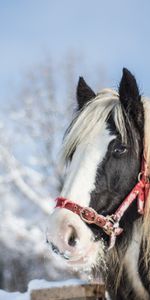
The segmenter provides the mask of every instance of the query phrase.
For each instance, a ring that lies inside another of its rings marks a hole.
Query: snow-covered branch
[[[49,214],[50,212],[50,208],[48,202],[48,198],[50,201],[50,197],[44,198],[36,192],[27,184],[23,178],[23,175],[28,175],[29,171],[29,168],[25,167],[24,169],[20,164],[15,157],[11,154],[10,154],[8,150],[3,147],[5,146],[0,145],[0,149],[1,155],[6,164],[9,170],[9,174],[8,174],[3,178],[1,175],[0,179],[0,183],[4,183],[8,182],[12,183],[13,182],[19,190],[21,192],[30,200],[35,204],[40,207],[40,208],[44,213]],[[37,175],[37,172],[33,171],[32,170],[33,175]]]

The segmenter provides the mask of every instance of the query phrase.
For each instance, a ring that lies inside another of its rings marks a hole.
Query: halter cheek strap
[[[133,202],[136,198],[137,199],[137,203],[138,209],[139,214],[144,214],[144,210],[145,202],[147,198],[149,192],[150,186],[149,178],[147,176],[147,165],[144,159],[143,159],[141,171],[139,174],[137,183],[126,198],[123,201],[114,214],[106,216],[106,217],[100,214],[98,214],[95,210],[90,207],[83,207],[65,198],[61,197],[56,198],[56,207],[63,208],[67,209],[80,216],[80,217],[85,223],[90,224],[94,224],[101,228],[106,234],[110,236],[110,242],[109,249],[110,249],[114,246],[116,239],[116,237],[122,233],[123,229],[119,227],[119,223],[124,214]]]

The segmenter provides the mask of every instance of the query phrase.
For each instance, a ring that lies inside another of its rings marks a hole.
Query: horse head
[[[86,207],[91,209],[99,215],[103,217],[112,216],[137,183],[142,164],[144,145],[144,111],[143,102],[139,92],[138,86],[135,78],[127,69],[123,69],[123,73],[119,87],[118,92],[111,89],[105,89],[96,95],[81,76],[77,87],[77,101],[78,105],[76,114],[67,131],[64,138],[62,150],[62,154],[66,167],[66,174],[64,180],[64,184],[60,195],[62,199],[66,199],[81,208]],[[49,243],[51,247],[51,252],[58,264],[70,269],[76,266],[80,269],[87,267],[91,268],[104,258],[109,246],[109,236],[103,228],[91,222],[85,222],[80,213],[74,213],[73,211],[61,206],[56,208],[51,216],[47,237]],[[129,240],[132,232],[134,223],[140,216],[137,207],[137,199],[125,210],[119,224],[123,231],[117,238],[116,245],[123,244],[125,240]]]

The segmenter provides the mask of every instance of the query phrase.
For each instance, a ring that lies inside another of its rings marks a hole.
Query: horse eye
[[[127,151],[127,147],[124,145],[119,145],[117,146],[113,149],[113,153],[117,155],[121,155],[125,153]]]

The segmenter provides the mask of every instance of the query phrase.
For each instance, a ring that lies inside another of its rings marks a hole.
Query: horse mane
[[[86,143],[95,136],[97,132],[101,130],[105,124],[105,123],[109,117],[112,110],[114,114],[114,121],[117,129],[121,136],[123,142],[126,143],[127,137],[126,127],[124,121],[123,113],[119,99],[119,95],[115,90],[111,89],[104,89],[99,93],[98,93],[96,97],[87,103],[83,108],[83,109],[77,112],[76,115],[71,124],[66,132],[62,147],[62,157],[63,161],[68,161],[78,145],[82,142]]]
[[[147,165],[147,175],[150,179],[150,100],[146,98],[143,98],[144,116],[145,120],[144,125],[144,157],[146,161]],[[145,256],[145,260],[148,268],[148,263],[150,260],[150,217],[150,191],[149,193],[146,202],[144,215],[143,226],[143,243]]]

